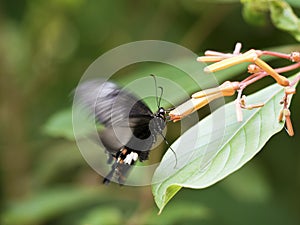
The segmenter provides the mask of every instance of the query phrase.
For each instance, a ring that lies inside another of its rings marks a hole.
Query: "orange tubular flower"
[[[264,70],[267,73],[275,79],[277,83],[281,85],[282,86],[288,86],[290,84],[289,80],[285,77],[281,75],[278,74],[275,70],[262,60],[258,58],[254,60],[254,63]]]
[[[203,107],[212,101],[218,98],[226,96],[232,96],[239,87],[239,82],[233,82],[227,81],[220,85],[219,87],[207,89],[203,91],[197,92],[192,95],[192,98],[177,107],[169,113],[170,117],[171,120],[175,122],[180,120],[184,117]]]
[[[290,135],[288,136],[294,136],[294,132],[291,120],[291,114],[289,109],[285,109],[284,108],[283,113],[285,117],[285,122],[288,134]]]
[[[221,96],[232,96],[239,87],[239,82],[235,82],[225,81],[223,84],[216,88],[211,88],[203,91],[197,92],[192,95],[192,98],[201,98],[205,96],[208,96],[214,94],[221,94]]]
[[[283,86],[287,86],[290,84],[287,78],[283,76],[278,74],[275,70],[262,60],[259,57],[261,56],[262,52],[258,50],[251,49],[243,54],[238,55],[230,57],[231,58],[224,59],[211,65],[207,66],[204,70],[206,72],[213,72],[225,69],[234,65],[236,65],[245,62],[250,62],[254,63],[269,75],[273,77],[276,81],[279,84]]]
[[[258,58],[258,54],[256,50],[252,49],[242,54],[238,55],[225,59],[221,61],[208,66],[203,70],[206,72],[214,72],[225,69],[234,65],[245,62],[253,62],[254,59]]]
[[[222,97],[222,94],[220,93],[216,94],[213,94],[209,96],[205,96],[201,98],[192,98],[175,108],[174,110],[170,111],[169,115],[171,120],[174,122],[176,122],[180,120],[184,117],[194,112],[208,104],[210,102],[220,97]]]

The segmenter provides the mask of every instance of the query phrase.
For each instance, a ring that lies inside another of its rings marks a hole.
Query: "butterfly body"
[[[154,114],[146,104],[131,93],[122,89],[112,82],[102,82],[94,80],[85,82],[78,87],[76,91],[81,105],[88,108],[92,112],[96,122],[103,124],[106,127],[98,134],[101,142],[110,156],[110,162],[112,162],[111,170],[104,179],[103,183],[108,183],[113,179],[117,180],[120,184],[124,184],[128,173],[132,165],[138,161],[143,161],[148,159],[149,153],[153,145],[157,140],[157,136],[161,135],[166,125],[166,110],[160,106]]]

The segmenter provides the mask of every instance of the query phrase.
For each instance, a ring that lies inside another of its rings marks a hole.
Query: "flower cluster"
[[[300,52],[293,52],[290,54],[286,54],[277,52],[252,49],[243,53],[240,52],[241,48],[241,44],[237,43],[233,52],[234,53],[223,53],[209,50],[205,52],[205,56],[201,56],[197,58],[197,61],[202,62],[212,62],[214,63],[204,68],[204,72],[215,72],[245,62],[249,62],[248,70],[249,76],[245,79],[239,82],[237,81],[232,82],[230,81],[226,81],[218,87],[208,89],[193,93],[190,99],[174,109],[169,114],[171,120],[175,122],[180,120],[184,117],[201,108],[217,98],[234,95],[237,91],[236,107],[237,121],[243,121],[242,109],[250,110],[256,108],[265,106],[261,103],[250,105],[246,105],[246,96],[242,94],[243,90],[249,85],[267,76],[271,76],[277,83],[285,88],[285,94],[281,103],[284,106],[280,113],[279,121],[283,121],[284,117],[287,131],[290,136],[294,135],[291,119],[291,114],[289,108],[289,96],[296,93],[295,86],[300,78],[300,73],[293,81],[289,81],[286,77],[281,75],[281,73],[300,68]],[[279,68],[273,68],[260,58],[264,55],[268,55],[290,60],[294,64]]]

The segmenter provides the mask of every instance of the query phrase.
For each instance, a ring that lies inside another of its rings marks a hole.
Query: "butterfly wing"
[[[117,123],[122,122],[124,118],[133,117],[151,117],[152,113],[150,109],[140,100],[132,94],[127,91],[120,88],[115,84],[111,82],[104,82],[100,80],[93,80],[82,83],[76,90],[76,93],[80,103],[81,103],[87,107],[95,113],[95,117],[97,121],[103,124],[107,127]]]
[[[100,136],[100,137],[108,151],[114,153],[118,151],[122,146],[126,145],[133,136],[137,137],[137,139],[144,139],[148,136],[149,138],[150,132],[148,126],[150,121],[153,117],[151,110],[140,100],[135,96],[127,91],[120,88],[115,84],[111,82],[102,82],[98,80],[92,80],[83,83],[77,88],[76,93],[79,103],[85,107],[90,111],[97,122],[103,124],[106,128]],[[102,134],[104,138],[101,138]],[[145,150],[144,146],[142,150]]]

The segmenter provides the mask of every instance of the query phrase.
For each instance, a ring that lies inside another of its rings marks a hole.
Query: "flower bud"
[[[290,60],[293,62],[300,62],[300,52],[292,52],[290,55]]]
[[[295,94],[296,93],[296,89],[293,87],[286,87],[285,90],[285,94],[289,95],[290,94]]]
[[[250,64],[248,67],[248,73],[252,73],[251,74],[255,73],[262,72],[262,69],[258,66],[254,64]]]

